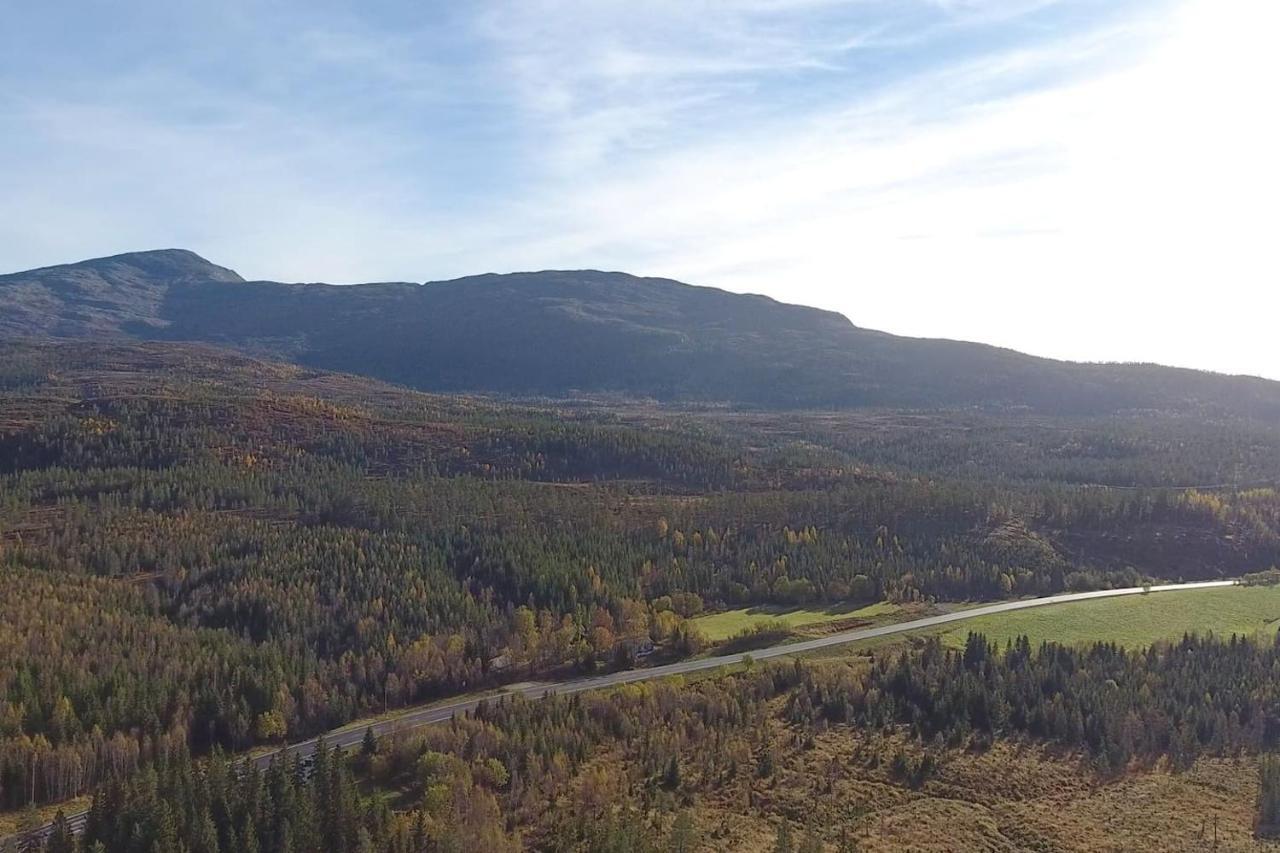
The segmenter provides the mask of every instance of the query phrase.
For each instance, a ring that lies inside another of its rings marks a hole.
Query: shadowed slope
[[[909,338],[858,328],[840,314],[666,280],[587,270],[491,274],[423,285],[396,283],[343,286],[249,282],[188,252],[166,249],[0,276],[0,336],[155,339],[212,343],[314,366],[369,375],[428,390],[538,394],[609,393],[770,407],[943,406],[1026,407],[1057,413],[1097,413],[1146,408],[1191,410],[1207,407],[1265,417],[1280,415],[1280,383],[1145,365],[1082,365],[1037,358],[982,344]]]

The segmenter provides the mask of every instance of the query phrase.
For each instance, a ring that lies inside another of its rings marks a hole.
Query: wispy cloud
[[[156,1],[121,10],[86,6],[69,37],[61,3],[24,5],[0,36],[0,251],[8,269],[155,245],[187,245],[255,277],[345,280],[446,277],[485,270],[579,266],[620,267],[841,309],[859,324],[907,333],[976,338],[1058,356],[1160,360],[1280,376],[1269,325],[1280,304],[1280,269],[1273,252],[1279,140],[1269,87],[1280,71],[1269,43],[1280,13],[1248,0],[732,0],[496,0],[479,4],[262,4],[231,0],[216,11]]]

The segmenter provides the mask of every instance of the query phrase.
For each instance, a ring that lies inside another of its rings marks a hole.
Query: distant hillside
[[[1096,413],[1145,408],[1181,410],[1215,409],[1264,417],[1280,416],[1280,383],[1152,366],[1075,364],[1036,358],[991,346],[943,340],[910,339],[858,328],[839,314],[670,281],[599,271],[554,271],[480,276],[423,285],[396,283],[343,286],[250,282],[187,251],[162,249],[0,276],[0,337],[197,341],[317,367],[359,373],[427,390],[562,396],[573,393],[617,393],[668,400],[711,401],[763,407],[955,406],[1024,407],[1056,413]]]

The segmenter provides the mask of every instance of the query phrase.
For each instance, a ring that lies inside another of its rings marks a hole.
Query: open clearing
[[[1280,587],[1228,587],[1172,594],[1156,593],[1146,596],[1133,596],[1063,604],[976,618],[945,629],[941,635],[947,644],[962,647],[969,632],[981,633],[1002,644],[1025,633],[1034,645],[1047,640],[1070,644],[1110,641],[1127,646],[1144,646],[1161,639],[1177,639],[1185,633],[1213,634],[1221,636],[1267,633],[1274,636],[1280,624]]]
[[[1209,851],[1275,851],[1280,845],[1255,840],[1252,827],[1259,782],[1256,762],[1253,758],[1201,759],[1186,773],[1137,768],[1117,778],[1098,777],[1081,759],[1029,743],[1003,742],[986,751],[944,750],[939,771],[921,790],[913,790],[891,777],[888,758],[895,741],[868,740],[846,730],[834,729],[818,735],[810,749],[787,750],[772,782],[756,784],[751,808],[744,810],[742,791],[714,792],[700,798],[694,811],[703,834],[701,850],[731,850],[753,853],[773,852],[778,822],[786,818],[798,834],[806,824],[820,828],[831,850],[840,827],[847,828],[859,851],[941,853],[960,850],[1011,853],[1019,851]],[[918,753],[918,745],[901,740],[905,750]]]
[[[884,601],[854,608],[838,604],[830,607],[813,609],[770,607],[763,606],[739,609],[699,617],[692,621],[710,641],[717,642],[728,638],[763,621],[781,621],[793,629],[813,625],[856,620],[871,620],[882,621],[901,612],[899,606]]]

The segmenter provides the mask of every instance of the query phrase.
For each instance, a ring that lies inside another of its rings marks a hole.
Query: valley
[[[1280,605],[1262,573],[1280,564],[1280,437],[1266,409],[1270,386],[1202,376],[1161,402],[1143,392],[1115,411],[1095,403],[1052,409],[998,395],[959,402],[914,386],[909,407],[876,396],[859,405],[825,408],[685,394],[631,397],[639,387],[500,386],[429,392],[321,367],[305,352],[233,341],[159,341],[176,327],[163,304],[170,289],[242,288],[244,282],[165,254],[180,272],[144,288],[155,267],[113,259],[58,273],[70,325],[0,339],[0,788],[5,827],[32,826],[63,810],[46,837],[56,853],[71,828],[115,851],[125,831],[153,839],[218,835],[221,853],[251,834],[261,848],[281,845],[265,812],[243,827],[239,792],[218,765],[253,752],[264,778],[293,791],[274,814],[320,794],[308,776],[268,757],[286,743],[354,747],[327,770],[342,798],[343,849],[360,850],[361,831],[387,850],[505,849],[628,850],[688,829],[706,849],[772,849],[776,832],[841,850],[920,844],[946,820],[989,849],[1077,849],[1057,821],[1136,796],[1184,798],[1187,820],[1117,835],[1116,850],[1163,830],[1181,839],[1214,814],[1230,839],[1256,804],[1220,805],[1200,784],[1231,765],[1253,774],[1272,737],[1262,656],[1232,682],[1251,717],[1208,707],[1194,732],[1177,714],[1157,723],[1171,734],[1146,742],[1109,709],[1078,729],[1062,724],[1065,681],[1043,695],[1059,723],[933,720],[918,703],[944,694],[932,680],[881,705],[863,700],[906,687],[887,678],[895,665],[933,677],[975,652],[974,631],[1003,667],[1035,655],[1062,656],[1083,709],[1109,681],[1123,690],[1176,690],[1183,673],[1153,671],[1176,642],[1203,643],[1206,654],[1268,656]],[[959,779],[985,762],[1078,781],[1052,818]],[[748,706],[697,711],[711,728],[680,728],[681,702],[759,680]],[[156,779],[178,792],[214,784],[227,804],[206,817],[151,786]],[[589,707],[603,715],[591,742],[563,739],[555,721]],[[784,792],[824,790],[823,827],[811,827]],[[71,296],[105,282],[114,288],[88,321]],[[752,720],[772,732],[767,743],[712,730]],[[704,749],[740,753],[737,768],[699,766]],[[860,681],[844,718],[830,704],[855,675]],[[967,690],[1000,691],[1003,677],[984,669]],[[741,316],[805,314],[753,301]],[[486,729],[493,713],[521,722],[507,735]],[[626,298],[652,301],[668,284],[650,282]],[[594,789],[613,791],[611,803],[574,801]],[[664,706],[603,710],[640,697]],[[676,290],[681,299],[737,300]],[[826,684],[802,699],[798,683]]]

